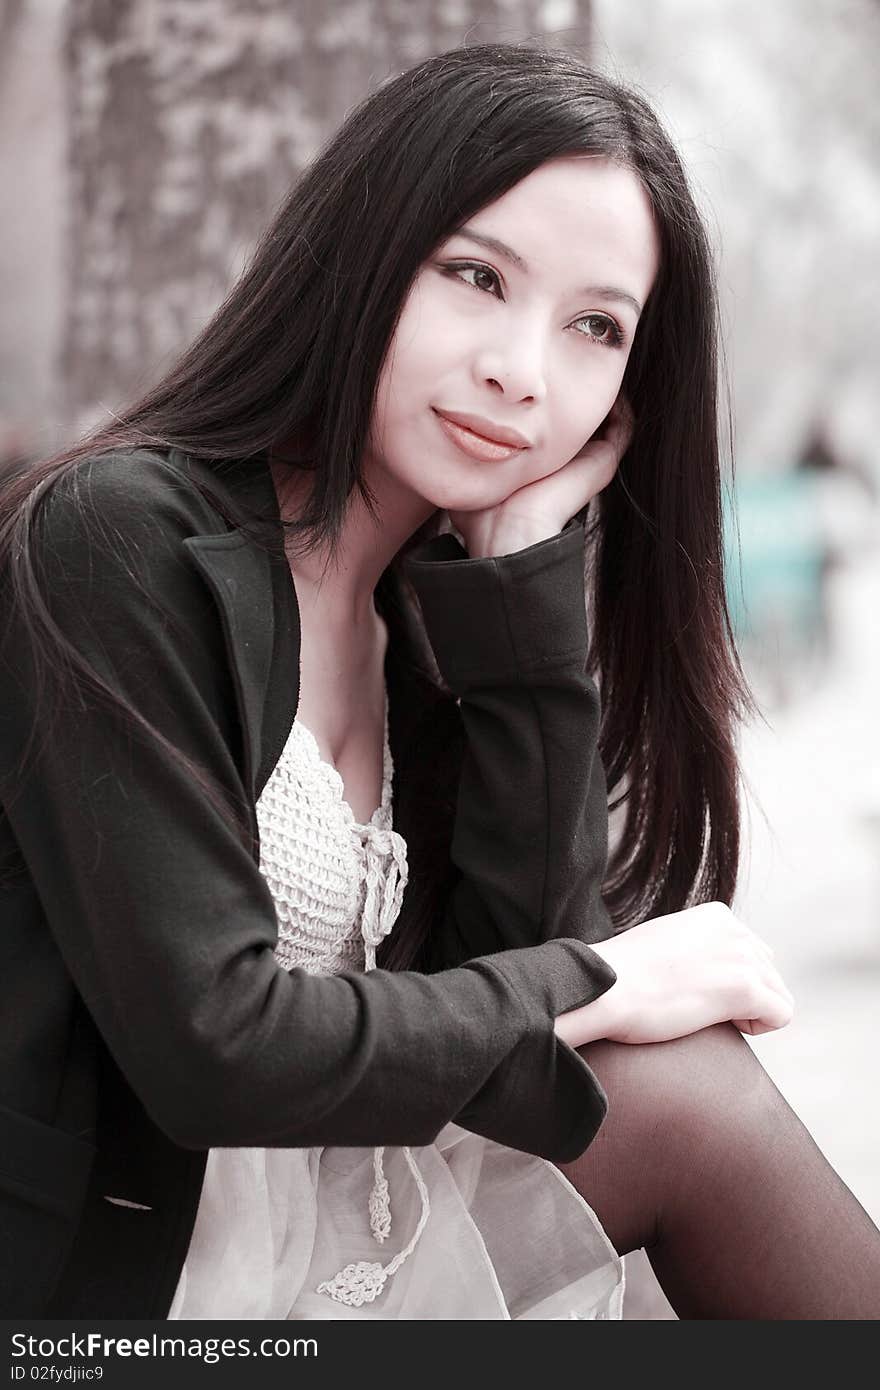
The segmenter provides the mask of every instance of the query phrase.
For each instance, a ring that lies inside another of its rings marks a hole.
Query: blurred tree
[[[23,14],[24,6],[24,0],[3,0],[0,4],[0,79],[2,79],[5,67],[11,55],[14,51],[13,40]]]
[[[545,34],[552,43],[586,50],[591,0],[349,0],[123,0],[70,0],[65,41],[69,112],[70,211],[66,252],[69,296],[60,358],[64,417],[77,431],[146,386],[206,321],[242,265],[252,244],[299,171],[354,105],[385,78],[436,52],[467,42],[518,41]]]

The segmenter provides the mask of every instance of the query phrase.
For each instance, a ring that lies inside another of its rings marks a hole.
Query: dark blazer
[[[31,732],[36,683],[32,649],[6,587],[2,593],[7,628],[0,654],[0,960],[0,1314],[9,1317],[165,1317],[188,1249],[210,1146],[428,1145],[450,1119],[493,1140],[560,1162],[582,1153],[604,1119],[608,1098],[582,1057],[554,1036],[553,1018],[604,993],[617,976],[588,943],[612,934],[599,891],[607,848],[606,790],[596,748],[599,697],[587,674],[582,524],[510,556],[470,559],[451,533],[424,543],[402,558],[429,633],[439,683],[408,629],[399,567],[389,565],[375,594],[391,635],[387,659],[394,826],[407,840],[411,878],[394,932],[405,931],[429,900],[424,890],[446,845],[423,969],[317,977],[277,966],[275,905],[260,871],[255,804],[285,744],[297,708],[300,628],[295,590],[286,558],[231,527],[201,489],[218,486],[218,473],[181,454],[133,450],[82,460],[49,495],[38,532],[50,614],[65,636],[159,731],[166,743],[133,730],[94,695],[63,715],[16,792],[13,772]],[[278,518],[277,501],[265,458],[226,469],[228,496]],[[245,811],[238,831],[168,750],[181,750]],[[437,763],[439,729],[453,761]]]

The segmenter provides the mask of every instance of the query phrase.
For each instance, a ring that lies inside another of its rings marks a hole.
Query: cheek
[[[437,287],[429,281],[423,284],[417,283],[404,307],[394,336],[395,360],[395,375],[410,386],[417,380],[451,358],[455,359],[462,349],[462,317],[453,313],[447,300]]]
[[[441,370],[442,361],[436,338],[425,332],[423,324],[417,333],[409,333],[397,341],[394,357],[382,377],[378,399],[383,416],[389,421],[402,421],[425,407],[426,402],[433,400],[436,393]]]
[[[575,381],[571,382],[564,398],[565,405],[560,411],[557,419],[558,437],[563,453],[568,450],[566,457],[572,458],[600,427],[615,403],[622,383],[626,362],[616,354],[610,363],[600,362],[594,370],[585,372]]]

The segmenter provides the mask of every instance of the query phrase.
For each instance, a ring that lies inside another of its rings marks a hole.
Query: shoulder
[[[193,536],[223,535],[228,529],[221,512],[208,501],[211,473],[205,464],[189,473],[179,463],[183,456],[136,448],[87,455],[77,460],[52,482],[35,509],[31,538],[32,551],[47,584],[95,590],[99,585],[109,600],[112,588],[117,592],[127,591],[132,581],[154,588],[157,595],[169,587],[176,589],[193,564],[185,542]]]
[[[57,477],[47,494],[41,518],[43,526],[59,541],[69,534],[81,539],[87,534],[95,539],[118,537],[164,527],[187,534],[224,527],[220,514],[209,504],[199,484],[210,480],[210,472],[205,465],[192,466],[182,455],[143,448],[131,448],[83,456]]]
[[[51,618],[72,635],[98,631],[114,642],[137,624],[163,623],[162,614],[172,615],[170,621],[193,625],[211,621],[213,602],[187,543],[193,536],[223,536],[228,529],[221,513],[210,504],[191,476],[160,452],[141,448],[88,455],[77,460],[54,480],[34,508],[29,547],[34,575]]]

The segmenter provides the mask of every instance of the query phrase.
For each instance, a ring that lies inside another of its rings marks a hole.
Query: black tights
[[[580,1158],[559,1168],[595,1211],[620,1255],[644,1247],[661,1287],[681,1319],[880,1319],[880,1231],[827,1161],[734,1024],[724,1023],[663,1043],[631,1045],[602,1040],[579,1050],[601,1082],[609,1098],[609,1112],[595,1140]]]

